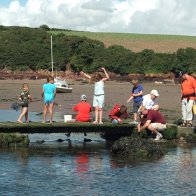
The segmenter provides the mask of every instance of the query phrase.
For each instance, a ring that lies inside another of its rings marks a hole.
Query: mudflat
[[[30,92],[33,99],[33,102],[29,104],[29,111],[38,112],[43,112],[43,102],[41,99],[42,86],[47,80],[9,80],[0,80],[0,109],[6,109],[10,110],[11,103],[18,101],[18,96],[22,88],[22,83],[28,83],[30,88]],[[160,106],[162,113],[165,114],[166,118],[170,123],[177,119],[181,118],[181,112],[180,89],[180,84],[158,84],[151,82],[153,83],[142,83],[144,90],[144,94],[148,94],[152,89],[158,90],[160,95],[156,101]],[[55,99],[55,105],[54,112],[61,112],[65,114],[73,114],[72,107],[80,101],[80,96],[83,94],[87,95],[88,101],[92,106],[93,99],[93,95],[94,85],[80,81],[69,80],[68,82],[73,89],[73,93],[58,93]],[[127,105],[129,112],[131,112],[132,106],[132,100],[130,103],[126,103],[126,102],[130,95],[132,87],[131,83],[127,82],[111,81],[107,81],[105,84],[105,99],[104,118],[107,118],[110,110],[116,103]],[[92,117],[94,114],[92,111]]]

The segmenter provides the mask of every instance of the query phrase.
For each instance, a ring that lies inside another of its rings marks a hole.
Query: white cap
[[[158,97],[159,95],[158,91],[153,89],[154,90],[151,90],[150,94],[154,95],[154,96]]]
[[[87,100],[87,96],[83,94],[82,96],[81,94],[81,99],[82,101],[86,101]]]

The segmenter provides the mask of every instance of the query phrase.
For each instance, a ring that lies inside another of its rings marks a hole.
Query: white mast
[[[53,46],[52,41],[52,34],[51,37],[51,59],[52,73],[52,77],[54,75],[53,72],[53,49],[52,44]]]

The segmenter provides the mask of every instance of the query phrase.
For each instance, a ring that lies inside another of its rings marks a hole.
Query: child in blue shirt
[[[49,112],[50,123],[52,123],[52,118],[54,105],[54,101],[56,94],[56,87],[54,83],[54,78],[51,76],[50,75],[47,79],[47,83],[43,85],[42,94],[42,99],[44,100],[44,104],[43,119],[43,123],[47,122],[46,121],[46,114],[48,110]]]
[[[133,108],[132,110],[134,114],[134,121],[133,123],[137,124],[138,114],[137,115],[138,111],[138,110],[142,104],[143,98],[142,93],[143,95],[143,86],[137,82],[139,81],[137,80],[132,80],[131,82],[133,86],[132,90],[131,95],[127,101],[128,104],[133,98]]]

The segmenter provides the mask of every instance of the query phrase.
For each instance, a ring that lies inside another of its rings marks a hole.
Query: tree
[[[44,24],[40,26],[40,28],[46,30],[46,31],[50,31],[50,28],[46,25]]]

